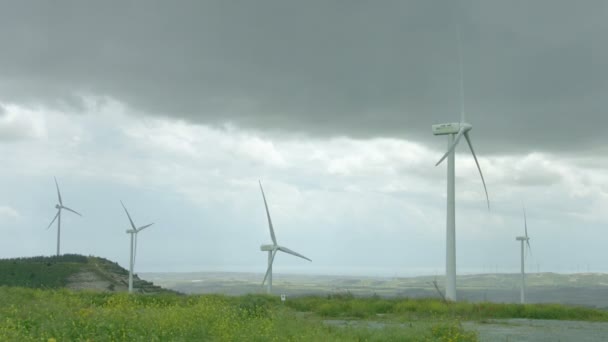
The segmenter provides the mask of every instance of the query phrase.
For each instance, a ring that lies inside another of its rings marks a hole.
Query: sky
[[[462,103],[472,129],[470,133],[487,185],[492,209],[488,211],[479,174],[465,143],[456,149],[457,273],[516,272],[519,267],[519,244],[514,238],[523,234],[525,205],[532,252],[525,261],[529,270],[547,272],[608,272],[605,262],[608,218],[608,150],[602,127],[608,127],[608,21],[608,4],[603,1],[388,1],[207,1],[6,2],[0,14],[0,213],[0,258],[55,254],[56,226],[46,229],[55,214],[56,195],[53,177],[57,177],[65,205],[84,215],[62,215],[62,252],[101,256],[128,267],[129,222],[119,202],[123,200],[137,225],[155,224],[139,234],[136,272],[235,271],[265,273],[267,256],[258,246],[271,242],[258,180],[264,187],[278,243],[311,258],[313,263],[284,254],[276,256],[274,271],[282,273],[393,276],[445,274],[446,165],[434,166],[447,148],[447,137],[432,135],[431,124],[459,121]],[[464,98],[461,94],[460,64],[463,70]],[[459,31],[462,57],[459,63]]]

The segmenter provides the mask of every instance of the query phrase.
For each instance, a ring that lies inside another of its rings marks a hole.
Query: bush
[[[451,342],[470,342],[478,341],[478,334],[473,331],[465,331],[459,322],[455,321],[457,322],[452,322],[439,324],[432,327],[431,330],[432,341]]]

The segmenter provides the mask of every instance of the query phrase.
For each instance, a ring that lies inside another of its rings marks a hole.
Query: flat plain
[[[275,274],[273,281],[273,293],[290,296],[321,295],[348,293],[358,296],[402,297],[417,298],[427,297],[441,298],[433,284],[435,280],[440,289],[444,289],[444,278],[432,276],[408,277],[377,277]],[[531,273],[526,277],[528,303],[555,303],[602,308],[608,308],[608,274],[598,273],[561,274],[555,273]],[[192,294],[218,293],[228,295],[241,295],[249,293],[265,293],[265,289],[260,285],[264,274],[245,273],[194,272],[192,273],[139,273],[140,277],[163,287],[185,293]],[[458,276],[458,299],[473,302],[518,303],[520,294],[520,281],[519,274],[477,274]]]

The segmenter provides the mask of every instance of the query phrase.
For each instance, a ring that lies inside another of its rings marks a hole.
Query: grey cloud
[[[35,117],[30,117],[23,114],[10,114],[7,112],[4,113],[0,112],[0,142],[8,142],[29,139],[35,139],[41,137],[44,133],[44,127],[42,127]]]
[[[0,14],[0,43],[4,48],[0,60],[0,98],[4,101],[53,104],[71,102],[77,94],[109,95],[143,112],[212,125],[231,123],[248,129],[291,131],[323,136],[347,135],[357,137],[389,136],[431,142],[430,124],[459,119],[458,65],[455,26],[462,26],[467,112],[475,127],[474,138],[481,153],[539,150],[574,150],[595,145],[602,138],[597,127],[608,125],[606,92],[608,88],[606,3],[599,1],[462,1],[461,6],[448,1],[312,2],[258,1],[254,2],[196,1],[64,2],[12,3]]]
[[[514,177],[513,181],[516,185],[525,186],[539,186],[544,187],[559,183],[562,179],[561,175],[557,172],[549,170],[537,169],[533,169],[526,172],[519,172],[519,174]]]

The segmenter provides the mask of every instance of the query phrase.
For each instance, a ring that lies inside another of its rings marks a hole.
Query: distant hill
[[[356,296],[405,297],[417,298],[422,297],[440,297],[433,284],[435,280],[440,290],[445,289],[445,276],[423,276],[406,278],[392,277],[341,276],[313,275],[273,274],[273,292],[292,296],[319,295],[329,295],[337,293],[349,293]],[[529,303],[554,303],[582,305],[608,309],[608,274],[596,273],[563,274],[549,273],[531,273],[526,276],[527,290],[526,298]],[[248,293],[264,293],[265,289],[261,284],[264,274],[243,273],[195,272],[193,273],[142,273],[142,277],[149,279],[164,287],[191,294],[218,293],[229,295],[242,295]],[[457,277],[458,299],[473,302],[489,301],[503,303],[518,303],[520,299],[520,274],[479,274],[475,275],[461,275]]]
[[[69,254],[58,256],[41,256],[24,258],[0,259],[0,286],[11,286],[35,288],[67,288],[77,290],[92,290],[110,292],[124,292],[128,290],[128,271],[121,267],[115,262],[99,257]],[[174,291],[164,289],[134,275],[134,291],[149,294]]]

